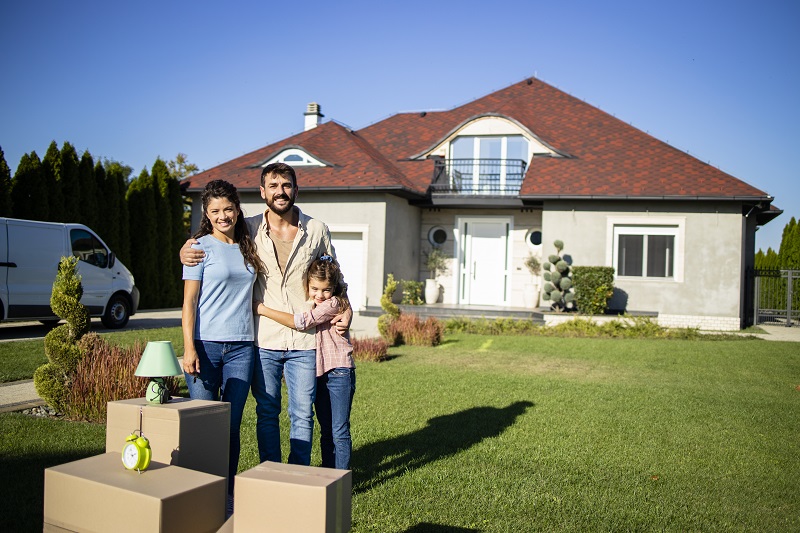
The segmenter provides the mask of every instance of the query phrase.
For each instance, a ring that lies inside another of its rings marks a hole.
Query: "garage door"
[[[357,232],[331,232],[332,243],[346,282],[348,286],[348,297],[355,311],[365,306],[363,290],[364,284],[363,273],[364,250],[362,234]]]

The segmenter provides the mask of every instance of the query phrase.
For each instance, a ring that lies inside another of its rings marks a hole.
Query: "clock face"
[[[123,450],[122,455],[122,461],[126,468],[131,469],[135,469],[139,461],[139,457],[140,453],[139,449],[133,442],[129,442],[131,443],[126,444]]]

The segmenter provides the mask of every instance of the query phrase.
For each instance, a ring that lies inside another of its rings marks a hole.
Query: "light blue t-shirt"
[[[230,244],[224,243],[209,234],[198,238],[199,244],[192,247],[205,251],[205,257],[199,264],[193,267],[183,266],[183,280],[201,280],[196,317],[194,339],[210,341],[254,341],[254,333],[252,303],[253,285],[256,278],[255,268],[245,264],[238,244]]]

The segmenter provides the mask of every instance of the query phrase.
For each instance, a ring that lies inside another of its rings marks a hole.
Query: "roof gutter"
[[[619,200],[674,200],[672,201],[686,200],[727,201],[770,202],[774,199],[770,196],[693,196],[689,195],[675,196],[644,196],[622,195],[519,195],[519,198],[525,200]]]

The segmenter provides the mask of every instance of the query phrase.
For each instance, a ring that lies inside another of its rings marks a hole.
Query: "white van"
[[[62,257],[73,255],[79,259],[78,268],[83,288],[82,302],[88,309],[90,316],[101,317],[102,323],[109,328],[123,328],[138,308],[139,292],[135,286],[133,276],[92,230],[82,224],[69,224],[0,218],[0,320],[38,320],[46,324],[58,322],[59,318],[52,311],[49,304],[58,266]]]

